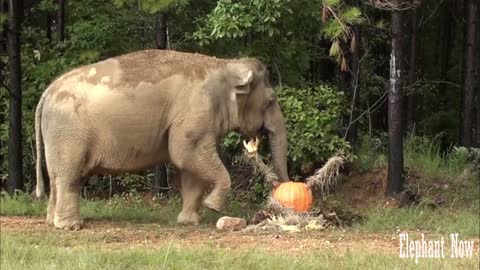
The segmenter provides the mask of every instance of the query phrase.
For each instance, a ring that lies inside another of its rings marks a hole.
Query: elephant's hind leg
[[[52,225],[54,225],[54,221],[56,205],[57,196],[54,176],[50,182],[50,193],[47,211],[47,215],[46,220],[47,224]]]
[[[55,211],[54,223],[55,227],[67,230],[80,230],[83,226],[83,222],[80,216],[80,199],[81,181],[79,177],[60,176],[55,178],[57,193],[57,201]]]
[[[200,211],[201,202],[204,192],[204,184],[199,180],[194,178],[190,173],[186,172],[182,172],[181,179],[181,188],[182,206],[182,210],[177,218],[177,222],[181,224],[198,224],[200,221],[199,209]]]
[[[52,189],[54,193],[51,197],[49,205],[49,215],[54,208],[54,215],[53,222],[55,227],[67,230],[77,230],[83,228],[83,222],[80,216],[80,193],[83,183],[82,179],[87,175],[88,171],[87,165],[88,163],[86,146],[82,144],[77,144],[70,142],[62,142],[64,143],[51,150],[55,150],[55,155],[53,160],[49,163],[55,165],[51,172],[54,177],[52,184]]]

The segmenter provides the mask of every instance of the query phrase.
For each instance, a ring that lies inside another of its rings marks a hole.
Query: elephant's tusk
[[[245,140],[243,140],[243,144],[245,148],[245,150],[246,148],[248,152],[249,148],[249,147]]]
[[[244,147],[245,147],[248,153],[253,153],[257,152],[259,143],[259,141],[257,137],[255,140],[250,140],[247,144],[245,140],[243,140]]]

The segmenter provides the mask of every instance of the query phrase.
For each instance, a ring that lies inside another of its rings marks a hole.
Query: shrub
[[[292,172],[298,173],[302,165],[312,161],[322,161],[327,159],[336,152],[349,152],[350,146],[344,139],[339,136],[341,114],[344,109],[344,94],[332,86],[327,84],[323,84],[316,87],[294,88],[286,87],[277,89],[278,97],[286,122],[288,134],[289,152],[288,150],[289,167]]]

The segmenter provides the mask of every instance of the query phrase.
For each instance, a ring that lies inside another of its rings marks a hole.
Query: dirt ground
[[[53,234],[58,233],[60,238],[77,238],[82,235],[95,242],[100,242],[99,247],[106,249],[132,248],[141,246],[151,248],[158,248],[167,246],[171,243],[181,246],[194,247],[204,245],[230,250],[259,248],[266,251],[278,252],[299,253],[330,250],[336,253],[343,253],[347,251],[379,251],[383,253],[398,254],[398,239],[393,235],[367,234],[341,230],[330,230],[317,232],[287,233],[260,233],[228,232],[218,231],[212,228],[187,227],[183,226],[167,227],[154,224],[147,224],[101,221],[87,221],[85,229],[78,231],[62,231],[46,225],[42,218],[0,216],[1,233],[18,234]]]

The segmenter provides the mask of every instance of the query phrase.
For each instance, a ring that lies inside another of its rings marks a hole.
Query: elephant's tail
[[[42,150],[43,141],[41,129],[41,123],[43,107],[44,101],[47,94],[43,93],[37,106],[35,114],[35,130],[36,152],[36,158],[37,156],[36,165],[36,198],[43,198],[45,195],[45,186],[44,179],[42,171],[42,159],[43,155]]]

